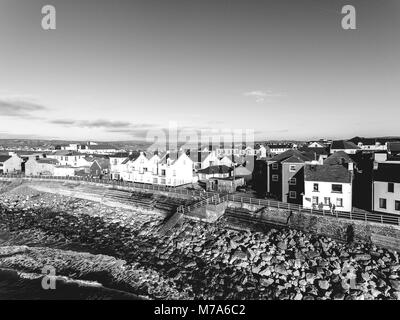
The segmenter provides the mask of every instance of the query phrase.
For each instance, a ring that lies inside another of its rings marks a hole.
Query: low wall
[[[138,192],[138,191],[161,195],[171,197],[182,199],[186,199],[199,198],[199,197],[190,193],[186,194],[153,189],[139,188],[141,187],[124,186],[113,184],[98,183],[94,182],[79,180],[65,180],[49,179],[45,179],[25,177],[17,179],[14,178],[0,177],[0,181],[18,181],[21,185],[22,181],[29,182],[41,182],[56,183],[60,183],[74,185],[89,185],[94,186],[101,187],[106,189],[111,187],[115,189],[127,191],[134,191]]]
[[[304,231],[326,236],[342,241],[347,241],[347,228],[352,225],[354,232],[354,239],[357,240],[371,242],[379,246],[399,251],[400,249],[400,226],[380,224],[378,223],[324,216],[302,213],[293,210],[289,219],[290,210],[273,208],[264,208],[257,205],[233,202],[229,201],[228,207],[240,207],[252,211],[261,210],[252,216],[258,223],[271,224],[281,226],[283,225]]]

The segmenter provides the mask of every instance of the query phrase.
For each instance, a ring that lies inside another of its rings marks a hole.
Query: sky
[[[283,139],[350,138],[354,136],[399,136],[400,30],[400,2],[396,0],[370,1],[342,1],[300,0],[292,1],[212,0],[139,0],[114,1],[92,0],[0,0],[0,138],[31,138],[112,141],[143,139],[150,130],[161,130],[174,121],[181,128],[228,130],[253,129],[257,139]],[[356,9],[357,30],[344,30],[341,26],[341,7],[351,3]],[[56,30],[42,30],[42,7],[48,3],[56,8]]]

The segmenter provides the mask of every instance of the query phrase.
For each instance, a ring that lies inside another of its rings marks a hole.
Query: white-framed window
[[[394,183],[388,183],[388,192],[390,193],[394,193]]]
[[[324,205],[329,206],[331,202],[330,199],[330,197],[324,197]]]
[[[317,205],[318,203],[318,199],[319,201],[318,196],[313,196],[312,199],[312,203]]]
[[[272,169],[274,169],[274,170],[278,169],[278,163],[273,163],[272,165]]]
[[[279,180],[279,176],[277,175],[272,175],[272,181],[277,182]]]
[[[292,172],[296,172],[296,165],[290,165],[289,167],[289,171]]]
[[[315,192],[319,192],[319,184],[318,183],[314,183],[313,186],[313,191]]]
[[[400,211],[400,201],[399,200],[395,200],[395,209],[396,211]]]
[[[297,179],[295,178],[291,178],[289,181],[289,185],[296,185],[297,181]]]
[[[296,191],[290,191],[289,194],[289,198],[292,199],[296,199],[297,198],[297,194]]]
[[[384,198],[380,198],[379,201],[379,208],[386,209],[387,207],[387,200]]]
[[[337,198],[336,201],[336,206],[339,207],[343,207],[343,199],[341,198]]]

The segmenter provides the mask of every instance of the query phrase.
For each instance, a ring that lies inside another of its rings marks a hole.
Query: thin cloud
[[[0,116],[16,117],[29,119],[40,118],[34,115],[35,112],[48,110],[48,108],[40,104],[21,98],[16,98],[0,97]]]
[[[262,103],[267,101],[273,98],[281,97],[283,95],[279,93],[275,93],[270,90],[265,91],[259,90],[253,90],[255,91],[244,92],[243,95],[245,96],[254,98],[256,103]]]
[[[61,119],[57,119],[55,120],[50,120],[49,122],[53,124],[55,124],[69,126],[83,127],[90,128],[120,128],[132,126],[130,122],[122,121],[112,121],[99,119],[97,120],[83,120]]]

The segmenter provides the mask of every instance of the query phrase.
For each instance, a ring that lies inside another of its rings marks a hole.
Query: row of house
[[[372,152],[364,150],[353,143],[333,141],[330,147],[324,144],[314,143],[301,147],[296,150],[292,149],[268,158],[258,158],[253,173],[253,184],[260,197],[268,196],[284,202],[300,204],[305,207],[329,210],[352,211],[352,207],[384,213],[400,214],[400,158],[392,155],[385,151],[379,150]]]

